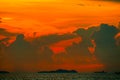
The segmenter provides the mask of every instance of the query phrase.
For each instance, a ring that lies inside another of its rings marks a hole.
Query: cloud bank
[[[91,27],[87,29],[80,28],[76,30],[71,34],[65,34],[61,35],[57,34],[53,34],[34,38],[31,42],[28,42],[23,34],[20,34],[16,36],[16,40],[8,46],[7,46],[3,43],[8,41],[7,40],[10,38],[7,38],[9,36],[15,35],[13,34],[8,32],[4,29],[1,28],[0,30],[0,34],[6,36],[7,37],[0,40],[0,63],[1,61],[0,69],[3,70],[10,68],[11,69],[14,71],[30,71],[35,70],[33,71],[44,70],[48,70],[60,68],[60,65],[63,69],[64,68],[66,67],[61,65],[74,65],[74,69],[81,70],[84,68],[85,69],[87,69],[89,66],[81,68],[81,69],[78,67],[76,66],[91,65],[95,64],[98,65],[103,64],[104,66],[104,70],[109,71],[119,71],[120,63],[120,45],[116,43],[120,42],[120,37],[119,35],[116,39],[115,37],[120,31],[119,29],[114,26],[113,26],[106,24],[102,24],[98,27]],[[76,43],[73,42],[72,45],[65,47],[65,52],[60,53],[56,54],[54,52],[50,47],[52,44],[56,44],[61,41],[72,39],[76,38],[77,37],[81,37],[82,39],[80,42]],[[92,69],[93,71],[98,70],[100,70],[100,67],[99,69],[93,66],[94,69]],[[59,65],[59,67],[54,67],[57,65]]]

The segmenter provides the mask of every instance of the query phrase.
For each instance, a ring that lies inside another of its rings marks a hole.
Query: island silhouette
[[[75,70],[69,70],[61,69],[57,69],[59,70],[47,71],[41,71],[37,73],[79,73]]]
[[[0,71],[0,74],[7,74],[11,72],[5,71]]]

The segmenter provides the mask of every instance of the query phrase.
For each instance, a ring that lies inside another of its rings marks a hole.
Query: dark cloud
[[[4,65],[8,63],[6,63],[7,57],[5,52],[7,48],[8,47],[4,44],[8,42],[9,38],[3,38],[5,39],[1,39],[0,42],[0,69],[2,69],[6,67]]]
[[[42,48],[44,50],[41,50],[41,53],[39,59],[40,57],[40,62],[44,64],[43,65],[49,65],[53,64],[53,60],[52,56],[54,55],[53,51],[47,46],[46,46]],[[44,60],[44,63],[43,62]]]
[[[76,65],[89,64],[91,63],[87,61],[92,59],[92,56],[86,47],[82,47],[82,45],[81,44],[73,43],[74,44],[66,48],[66,53],[60,53],[55,56],[57,61],[58,61],[57,64],[61,64],[68,63]]]
[[[7,53],[10,57],[9,56],[11,63],[12,61],[11,65],[12,63],[15,68],[15,70],[20,70],[24,69],[24,64],[26,67],[27,64],[31,64],[29,63],[36,60],[35,56],[36,58],[36,54],[35,54],[33,46],[28,42],[24,39],[24,35],[21,34],[17,36],[15,41],[8,47],[7,52]]]
[[[15,71],[32,71],[32,69],[35,70],[35,69],[38,70],[39,64],[43,66],[47,65],[49,64],[50,66],[53,62],[52,55],[54,54],[50,48],[46,46],[39,47],[39,48],[32,43],[28,42],[24,39],[24,35],[23,34],[19,34],[18,36],[17,34],[16,40],[10,45],[9,45],[5,51],[6,51],[5,53],[9,56],[9,60],[14,68]],[[31,66],[30,68],[29,70],[29,66]]]
[[[25,40],[24,38],[25,38],[23,34],[20,34],[16,36],[16,40],[11,44],[8,47],[1,42],[3,42],[7,40],[8,39],[4,39],[0,40],[0,60],[1,64],[0,69],[2,69],[2,66],[5,67],[5,65],[9,65],[5,62],[4,63],[4,59],[8,60],[6,61],[9,62],[10,66],[12,66],[15,72],[16,71],[31,71],[36,69],[36,70],[40,69],[38,65],[40,64],[42,66],[51,65],[53,64],[53,60],[52,57],[54,53],[53,52],[48,46],[39,46],[39,49],[38,46],[34,45],[34,43],[31,43]],[[6,54],[6,56],[3,55]],[[30,68],[28,67],[31,66]]]
[[[86,64],[95,63],[97,62],[93,60],[93,63],[92,61],[93,55],[91,55],[89,49],[88,51],[88,47],[94,47],[94,44],[90,41],[93,40],[94,40],[96,44],[95,52],[94,54],[100,62],[104,64],[105,66],[105,70],[110,71],[119,71],[120,69],[119,70],[120,64],[120,45],[117,45],[116,42],[119,41],[120,38],[118,37],[117,41],[115,38],[115,37],[120,31],[115,26],[111,26],[107,24],[101,24],[100,27],[93,27],[86,29],[80,28],[77,30],[73,32],[82,37],[82,42],[78,43],[72,43],[74,44],[66,48],[66,52],[67,54],[62,53],[57,55],[57,58],[60,64],[65,63],[66,58],[71,60],[71,63],[78,64]],[[87,60],[89,60],[92,62],[87,62]]]
[[[113,2],[120,2],[120,0],[92,0],[95,1],[102,1]]]
[[[89,47],[92,46],[91,39],[92,34],[100,28],[97,27],[91,27],[87,29],[81,28],[80,28],[72,33],[75,33],[80,36],[82,37],[82,43],[86,45],[83,46]]]
[[[20,34],[16,36],[16,40],[11,44],[8,46],[7,46],[3,43],[9,40],[9,38],[5,38],[1,40],[0,41],[0,60],[1,66],[0,64],[0,69],[4,69],[1,67],[5,67],[5,66],[9,61],[10,66],[11,64],[15,70],[29,70],[31,71],[35,69],[38,70],[42,69],[46,70],[46,68],[47,68],[51,69],[47,66],[62,65],[63,65],[67,63],[77,65],[91,64],[95,64],[98,63],[97,61],[92,58],[95,56],[96,56],[98,60],[106,66],[105,70],[116,71],[120,70],[119,68],[120,66],[120,45],[117,45],[116,42],[117,40],[119,43],[120,40],[119,36],[116,41],[115,37],[120,31],[115,26],[111,26],[106,24],[102,24],[98,27],[91,27],[87,29],[80,28],[74,31],[73,33],[69,34],[64,34],[60,35],[58,34],[54,34],[43,36],[38,37],[33,40],[34,41],[29,42],[24,39],[25,38],[23,34]],[[82,41],[78,43],[73,43],[72,45],[65,48],[66,51],[62,53],[56,54],[51,50],[49,46],[60,41],[67,40],[75,38],[76,37],[81,37],[82,39]],[[13,36],[13,33],[11,33],[2,28],[0,28],[0,34],[4,35],[5,36]],[[89,47],[95,48],[95,46],[92,42],[92,40],[94,40],[96,44],[96,46],[95,53],[93,54],[90,53]],[[33,34],[36,35],[36,33]],[[30,70],[29,68],[30,65]]]
[[[106,1],[111,1],[116,2],[120,2],[120,0],[103,0]]]
[[[37,38],[33,40],[33,43],[39,46],[48,45],[59,42],[59,41],[71,39],[77,37],[73,34],[65,34],[61,35],[57,34],[52,34],[50,35],[42,36]]]
[[[92,37],[95,41],[96,45],[96,49],[95,54],[98,59],[104,64],[105,64],[106,68],[106,70],[113,71],[117,70],[116,71],[120,70],[119,68],[120,66],[120,46],[117,46],[116,43],[115,36],[118,34],[119,30],[114,26],[110,26],[106,24],[101,24],[100,26],[100,30],[95,32],[93,36]]]
[[[41,69],[39,68],[45,69],[46,67],[43,68],[42,66],[54,65],[53,62],[54,64],[53,58],[52,58],[54,54],[52,50],[49,48],[49,44],[50,45],[57,42],[64,40],[70,39],[76,37],[75,35],[71,34],[64,34],[62,35],[54,34],[46,36],[43,36],[36,38],[31,42],[26,41],[24,38],[25,38],[23,34],[20,34],[16,36],[16,40],[11,44],[7,47],[6,45],[2,44],[4,42],[10,38],[8,38],[0,40],[1,44],[0,43],[1,55],[2,57],[0,59],[2,59],[1,61],[5,61],[3,59],[6,59],[9,63],[10,65],[14,67],[14,70],[20,70],[18,71],[26,69],[25,71],[29,69],[30,68],[24,68],[25,66],[27,67],[31,66],[30,72],[31,71],[33,66],[34,69]],[[4,36],[10,36],[5,29],[1,29],[1,34],[6,35]],[[3,54],[7,54],[8,57],[4,56],[3,58]],[[2,62],[5,63],[0,65],[2,66],[3,65],[5,68],[5,64],[6,63]],[[1,70],[2,68],[0,66],[0,68]],[[7,32],[7,35],[6,34]],[[7,58],[4,58],[5,57]]]
[[[86,61],[84,60],[89,59],[91,58],[92,60],[92,55],[89,50],[88,48],[93,46],[92,42],[91,41],[91,36],[93,33],[94,32],[99,28],[96,27],[92,27],[88,29],[85,29],[81,28],[73,32],[75,33],[81,37],[82,37],[82,41],[81,42],[77,44],[78,43],[73,43],[73,45],[69,47],[66,48],[67,53],[68,51],[69,56],[73,57],[75,60],[76,58],[75,57],[79,57],[76,62],[78,62],[78,64],[82,62],[83,63],[86,63]],[[80,60],[81,62],[79,62]],[[81,58],[83,59],[80,59]]]
[[[73,34],[75,34],[83,39],[82,40],[82,41],[78,43],[74,43],[70,46],[66,48],[66,54],[64,53],[57,54],[56,56],[58,63],[58,64],[62,64],[66,62],[68,62],[75,65],[90,64],[96,63],[93,59],[93,55],[91,53],[88,48],[91,47],[93,47],[93,45],[91,41],[91,36],[94,32],[98,30],[98,28],[96,27],[92,27],[87,29],[80,28],[73,32]]]
[[[9,32],[5,29],[4,28],[0,28],[0,35],[2,35],[8,37],[17,35],[17,33],[13,33]]]

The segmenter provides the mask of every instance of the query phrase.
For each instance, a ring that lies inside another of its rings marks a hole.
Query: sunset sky
[[[118,25],[119,19],[120,21],[120,17],[119,6],[120,8],[119,2],[115,2],[115,0],[111,1],[113,0],[107,1],[109,0],[99,0],[101,1],[91,0],[16,0],[1,0],[0,3],[0,15],[2,23],[0,26],[1,27],[7,28],[9,31],[13,32],[23,32],[27,33],[38,32],[41,34],[56,33],[64,33],[73,31],[78,28],[81,27],[87,28],[88,27],[98,25],[102,23],[108,23],[114,25]],[[5,26],[2,25],[7,25]],[[32,28],[32,32],[31,30]]]
[[[80,38],[83,36],[76,35],[75,36],[73,32],[78,30],[80,28],[85,29],[89,29],[89,28],[94,26],[98,27],[101,23],[104,23],[118,27],[118,23],[120,22],[120,1],[118,0],[0,0],[0,44],[2,44],[2,39],[7,38],[11,38],[7,41],[10,42],[7,44],[3,42],[6,46],[9,46],[15,39],[17,34],[24,34],[27,41],[31,41],[31,43],[37,44],[41,50],[41,53],[44,46],[44,50],[46,45],[52,50],[54,54],[53,53],[52,57],[56,63],[62,55],[67,53],[67,50],[72,49],[76,51],[76,53],[78,53],[74,46],[79,46],[77,47],[84,48],[84,45],[81,47],[78,44],[84,40],[84,39]],[[40,64],[36,65],[38,66],[36,70],[46,70],[50,70],[54,68],[62,68],[75,69],[79,71],[92,71],[96,70],[103,69],[104,65],[98,60],[94,54],[95,49],[95,44],[93,40],[93,44],[94,46],[90,47],[89,46],[87,47],[92,55],[92,58],[82,56],[82,57],[77,57],[77,55],[74,55],[74,57],[79,58],[77,59],[81,58],[81,64],[78,64],[76,61],[72,60],[71,56],[69,56],[69,59],[64,59],[66,58],[65,56],[67,55],[64,55],[63,60],[62,58],[63,63],[52,65],[55,67],[47,67],[45,68],[41,67]],[[2,64],[6,66],[0,66],[0,70],[4,69],[9,70],[13,69],[9,63],[8,60],[6,60],[2,62],[4,63]],[[82,62],[83,60],[87,61],[87,63]],[[42,66],[47,65],[49,64],[42,64]],[[86,40],[89,37],[85,37]],[[10,66],[8,68],[6,64]],[[39,65],[41,68],[42,69],[39,69]],[[70,53],[72,56],[72,51]],[[52,40],[52,39],[56,39],[57,40]],[[85,49],[81,49],[79,50],[83,50]],[[2,53],[5,51],[3,50],[4,51],[0,53]],[[34,69],[34,66],[30,66],[33,67]],[[46,41],[49,40],[51,41]]]

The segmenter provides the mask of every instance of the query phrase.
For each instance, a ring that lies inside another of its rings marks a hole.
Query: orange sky
[[[119,7],[120,7],[119,3],[106,2],[102,1],[97,1],[79,0],[16,0],[1,0],[0,3],[0,17],[3,19],[0,19],[4,22],[0,25],[0,27],[8,28],[9,30],[10,31],[30,33],[35,32],[39,32],[40,34],[57,33],[63,33],[70,32],[80,27],[84,27],[86,28],[93,25],[97,25],[101,23],[107,23],[115,25],[119,25],[118,24],[120,17]],[[1,25],[8,25],[7,27]],[[32,28],[32,32],[31,30]]]
[[[0,21],[2,21],[2,23],[0,23],[0,28],[3,28],[10,32],[20,33],[24,33],[28,37],[32,35],[33,37],[33,33],[36,32],[37,32],[38,36],[41,35],[57,33],[61,34],[64,33],[68,33],[72,32],[81,27],[83,28],[87,28],[92,26],[96,26],[102,23],[106,23],[110,24],[115,25],[117,26],[120,19],[120,13],[119,9],[120,7],[120,3],[110,1],[105,1],[83,0],[0,0]],[[64,40],[66,41],[61,41],[52,45],[51,44],[51,48],[57,49],[53,51],[55,52],[58,51],[58,52],[62,51],[64,52],[65,47],[71,46],[72,42],[78,42],[82,39],[78,38],[74,38],[76,39]],[[101,67],[101,64],[97,63],[99,64],[90,64],[89,66],[84,65],[78,68],[80,68],[84,69],[89,68],[94,69],[95,66],[100,67]]]

